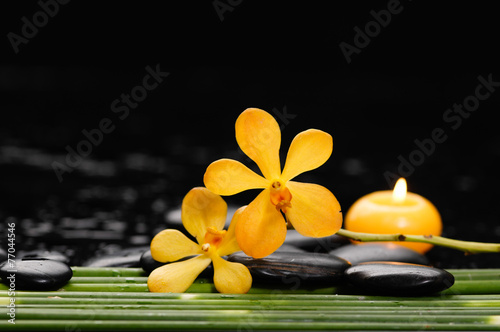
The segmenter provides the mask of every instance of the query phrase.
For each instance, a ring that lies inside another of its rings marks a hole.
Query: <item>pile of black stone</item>
[[[264,258],[256,259],[248,256],[241,252],[234,253],[227,257],[229,261],[241,263],[248,267],[256,285],[278,285],[292,289],[334,286],[344,287],[348,293],[408,296],[418,296],[435,294],[454,285],[454,277],[449,272],[429,265],[429,260],[423,255],[399,245],[388,243],[354,245],[348,243],[341,237],[336,235],[322,239],[324,245],[337,248],[327,252],[320,252],[320,242],[294,236],[293,230],[288,242],[272,254]],[[69,265],[69,258],[57,252],[21,252],[16,262],[4,261],[0,266],[0,276],[5,283],[9,282],[9,271],[15,264],[17,289],[34,290],[57,290],[71,279],[72,271]],[[82,265],[96,267],[141,267],[148,273],[165,264],[154,260],[148,247],[142,246],[90,259]],[[211,280],[213,274],[213,269],[210,265],[200,276]]]
[[[326,253],[320,250],[321,246],[317,240],[312,252],[311,240],[301,242],[298,237],[288,241],[295,244],[286,244],[269,256],[257,259],[248,256],[241,252],[235,253],[227,257],[229,261],[242,263],[248,267],[256,283],[274,283],[286,285],[292,289],[301,288],[314,288],[333,285],[342,287],[344,292],[350,293],[405,296],[419,296],[433,294],[451,287],[455,281],[453,275],[442,269],[430,266],[427,257],[405,247],[390,243],[363,244],[359,245],[346,243],[341,237],[336,235],[322,239],[322,244],[331,247],[338,245],[339,247]]]

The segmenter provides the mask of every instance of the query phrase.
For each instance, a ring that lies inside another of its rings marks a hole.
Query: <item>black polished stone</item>
[[[318,238],[307,237],[300,234],[295,230],[287,230],[286,238],[284,242],[285,245],[291,245],[304,250],[314,252],[322,252],[327,253],[333,249],[337,248],[343,245],[350,243],[348,239],[342,236],[335,234],[326,237]]]
[[[150,248],[147,246],[143,246],[141,247],[129,248],[121,250],[119,253],[109,254],[92,258],[83,263],[82,266],[93,267],[141,267],[141,262],[140,264],[141,256]]]
[[[429,261],[425,256],[411,249],[392,243],[377,243],[375,244],[349,244],[330,251],[330,254],[346,259],[353,265],[355,265],[363,262],[382,261],[401,262],[428,265]]]
[[[348,268],[345,272],[346,280],[353,285],[362,289],[370,294],[381,295],[410,296],[419,296],[430,295],[447,289],[454,284],[454,278],[452,274],[444,270],[423,265],[394,262],[372,262],[368,263],[361,263],[355,266]]]
[[[73,272],[69,265],[60,261],[41,259],[26,259],[22,260],[15,260],[15,264],[10,265],[8,261],[4,262],[0,267],[0,276],[4,284],[10,287],[11,283],[16,290],[35,290],[50,291],[57,290],[68,282],[72,278]]]
[[[59,261],[68,264],[70,263],[70,259],[68,257],[61,253],[56,251],[38,250],[33,250],[31,251],[20,251],[16,257],[16,258],[25,260],[34,259],[43,259]]]
[[[350,266],[350,263],[343,259],[331,255],[320,253],[298,252],[276,252],[264,258],[256,259],[248,256],[241,252],[231,254],[228,258],[228,261],[241,263],[247,267],[255,280],[271,282],[286,282],[292,278],[298,278],[302,282],[309,285],[320,282],[332,284],[338,282],[342,277],[344,270]]]
[[[140,260],[140,264],[143,270],[149,273],[150,273],[157,268],[169,263],[165,263],[159,262],[153,259],[152,255],[150,250],[147,250],[141,255]]]

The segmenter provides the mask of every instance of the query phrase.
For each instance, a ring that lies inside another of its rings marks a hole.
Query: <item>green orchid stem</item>
[[[463,251],[468,254],[494,252],[500,252],[500,243],[487,243],[464,241],[451,239],[439,236],[429,235],[416,235],[394,234],[380,234],[364,233],[349,231],[344,229],[340,229],[337,234],[356,241],[365,242],[393,241],[402,242],[418,242],[431,244],[439,246],[451,248]]]

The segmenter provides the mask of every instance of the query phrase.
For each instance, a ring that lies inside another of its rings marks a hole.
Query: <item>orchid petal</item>
[[[310,129],[300,133],[293,139],[288,152],[284,169],[281,178],[285,182],[304,172],[315,169],[322,165],[328,160],[332,153],[333,147],[333,140],[331,135],[322,131],[314,129]]]
[[[262,258],[272,253],[282,245],[285,239],[287,230],[285,220],[281,214],[271,202],[269,189],[265,189],[246,207],[238,218],[235,230],[237,241],[240,247],[246,254],[255,258]]]
[[[240,263],[229,262],[216,255],[213,257],[214,273],[214,284],[217,290],[221,293],[230,293],[243,294],[248,292],[252,284],[252,277],[247,267]]]
[[[338,231],[342,225],[342,215],[340,205],[338,201],[332,193],[324,187],[314,184],[289,181],[286,185],[289,189],[293,197],[291,203],[292,207],[288,209],[286,215],[288,219],[299,233],[305,236],[312,237],[323,237],[332,235]]]
[[[208,166],[204,176],[204,183],[207,188],[215,194],[224,195],[233,195],[245,190],[252,189],[264,188],[268,186],[268,180],[259,175],[241,163],[231,159],[221,159],[212,163]]]
[[[183,200],[181,210],[181,219],[186,230],[193,236],[197,238],[199,244],[203,244],[204,238],[208,227],[212,227],[218,230],[222,230],[226,221],[227,209],[227,205],[223,199],[206,188],[202,187],[198,187],[190,190]]]
[[[200,255],[191,259],[165,265],[156,269],[149,275],[147,283],[148,287],[151,292],[166,292],[181,293],[187,290],[198,276],[210,263],[211,259],[204,255]]]
[[[191,255],[201,254],[202,252],[199,245],[187,237],[180,231],[172,229],[168,229],[162,231],[155,236],[151,242],[151,255],[156,261],[163,262],[172,262]]]
[[[233,216],[229,227],[222,241],[219,246],[217,253],[221,256],[225,256],[241,250],[237,242],[235,232],[236,225],[241,214],[244,210],[246,206],[244,206],[236,210]]]
[[[281,134],[279,125],[273,117],[268,113],[260,109],[254,108],[249,108],[240,114],[236,122],[235,128],[236,132],[236,139],[242,151],[254,161],[259,167],[265,178],[270,179],[278,178],[280,174],[280,169],[279,150],[281,142]]]

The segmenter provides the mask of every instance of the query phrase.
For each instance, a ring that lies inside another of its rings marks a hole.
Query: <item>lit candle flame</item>
[[[405,200],[407,192],[407,184],[405,179],[404,178],[400,178],[396,183],[394,188],[392,197],[394,202],[397,203],[401,203]]]

